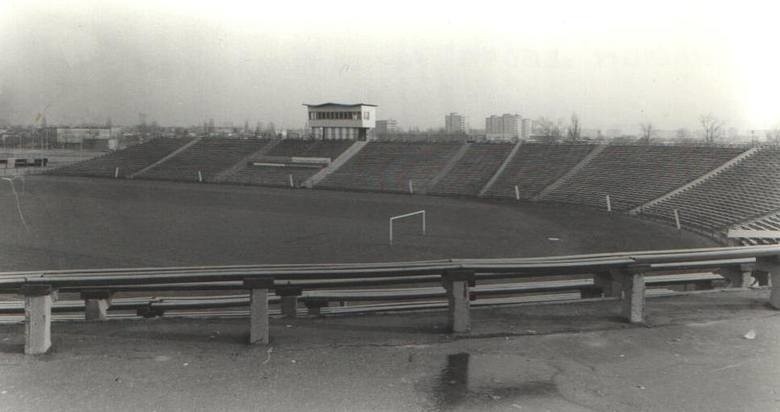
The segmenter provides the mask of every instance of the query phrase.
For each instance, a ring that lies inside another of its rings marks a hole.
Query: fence
[[[87,318],[100,318],[111,303],[112,294],[123,289],[164,287],[173,290],[240,288],[248,291],[250,343],[267,343],[269,339],[269,291],[275,291],[280,298],[283,312],[295,306],[296,298],[305,289],[334,287],[353,288],[368,285],[381,286],[424,281],[440,281],[444,287],[447,300],[449,328],[452,332],[467,333],[470,329],[470,305],[471,289],[484,280],[587,274],[592,275],[592,285],[600,295],[621,299],[623,318],[632,323],[644,322],[646,277],[654,274],[687,273],[696,270],[716,271],[734,286],[744,287],[753,274],[766,273],[771,279],[770,304],[780,310],[780,245],[614,253],[532,258],[483,259],[452,259],[411,262],[351,264],[246,265],[240,266],[147,268],[0,273],[0,292],[20,293],[25,299],[25,354],[45,353],[51,347],[50,330],[52,303],[59,290],[81,293]]]

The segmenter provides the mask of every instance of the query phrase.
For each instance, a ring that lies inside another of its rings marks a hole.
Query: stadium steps
[[[545,196],[557,189],[566,182],[573,176],[578,173],[603,151],[609,145],[598,145],[591,150],[588,154],[566,173],[541,191],[530,200],[536,201],[543,200]]]
[[[744,160],[756,154],[760,149],[760,147],[754,147],[742,153],[715,169],[688,183],[665,194],[628,211],[628,214],[635,215],[649,208],[667,200],[678,194],[682,193],[716,176],[738,164]]]
[[[729,228],[749,230],[766,231],[780,231],[780,210],[776,210],[767,214],[738,223],[733,225]],[[780,238],[739,238],[735,239],[739,245],[752,245],[775,244],[780,243]]]
[[[112,178],[116,177],[116,168],[120,169],[117,177],[128,178],[136,171],[142,169],[181,147],[191,140],[190,138],[155,138],[143,143],[130,146],[124,149],[108,153],[95,157],[61,166],[50,170],[47,174],[66,176],[78,176]]]
[[[246,156],[229,168],[217,174],[212,181],[217,182],[225,182],[229,176],[237,173],[246,166],[246,164],[254,158],[262,156],[269,152],[274,147],[282,140],[275,139],[269,141],[266,145],[257,151]]]
[[[569,171],[591,152],[595,146],[591,144],[554,144],[524,143],[520,148],[492,187],[485,193],[485,197],[504,199],[515,199],[519,193],[521,199],[530,200],[540,192]]]
[[[267,140],[215,138],[205,138],[166,161],[138,176],[140,178],[152,180],[182,181],[195,182],[201,181],[212,183],[214,176],[236,164],[242,158],[261,149],[267,144]]]
[[[424,193],[428,188],[430,180],[437,175],[461,147],[463,143],[397,142],[388,142],[372,141],[344,165],[321,181],[317,188],[362,191],[370,191],[400,193],[409,193],[409,183],[412,182],[415,193]]]
[[[641,216],[668,222],[673,221],[674,210],[679,210],[681,223],[686,229],[702,233],[717,239],[722,238],[724,228],[780,209],[780,146],[763,146],[751,154],[706,180],[641,211]]]
[[[451,172],[456,165],[464,156],[471,146],[471,143],[464,143],[461,147],[453,156],[437,175],[432,178],[427,187],[434,188],[441,180]]]
[[[128,176],[129,179],[133,179],[137,176],[146,172],[176,156],[180,153],[186,150],[192,146],[198,143],[202,138],[196,138],[191,141],[176,150],[164,157],[144,168]]]
[[[485,184],[495,173],[515,145],[508,143],[472,143],[461,158],[456,162],[451,170],[432,189],[428,190],[429,194],[449,196],[476,196]]]
[[[330,164],[313,175],[303,182],[302,186],[308,188],[312,188],[329,175],[337,170],[351,159],[355,155],[361,151],[368,143],[368,141],[357,141],[333,160]]]
[[[518,141],[512,149],[506,158],[499,167],[494,174],[488,181],[478,194],[478,197],[484,197],[486,193],[490,190],[495,183],[503,173],[506,168],[510,164],[522,145],[523,145],[523,141]]]

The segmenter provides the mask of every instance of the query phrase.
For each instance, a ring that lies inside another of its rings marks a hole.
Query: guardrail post
[[[442,276],[443,285],[446,290],[448,302],[448,324],[450,331],[456,333],[465,333],[469,332],[471,327],[470,318],[470,309],[469,288],[470,284],[474,282],[475,276],[474,271],[460,270],[454,270],[450,271],[446,271]]]
[[[25,354],[33,355],[46,353],[51,348],[51,313],[52,303],[56,298],[56,293],[50,285],[25,285],[21,287],[21,294],[23,294],[25,299],[25,343],[24,350]]]
[[[89,321],[96,320],[105,320],[110,303],[112,294],[109,290],[92,290],[90,291],[81,291],[81,297],[85,303],[85,320]]]
[[[770,305],[776,309],[780,309],[780,257],[777,256],[769,258],[759,259],[756,266],[757,270],[768,272],[770,288]]]
[[[631,323],[643,323],[645,311],[645,282],[644,275],[640,269],[632,270],[621,273],[622,293],[623,293],[622,302],[622,316]]]
[[[249,313],[250,325],[249,344],[261,344],[265,345],[269,343],[269,330],[270,326],[269,319],[268,291],[273,288],[273,279],[267,278],[262,278],[258,279],[244,279],[244,287],[250,290],[250,308]]]
[[[281,312],[283,316],[293,318],[297,316],[298,297],[302,294],[302,288],[286,286],[280,286],[275,288],[275,292],[281,299]]]
[[[730,288],[746,288],[751,286],[755,280],[753,276],[754,265],[744,264],[737,267],[725,267],[718,270],[719,274],[728,280]]]

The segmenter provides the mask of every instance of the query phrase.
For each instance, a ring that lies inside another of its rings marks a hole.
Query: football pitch
[[[655,223],[577,205],[461,199],[427,196],[300,189],[296,190],[240,186],[147,181],[32,176],[14,181],[15,195],[9,181],[0,181],[0,271],[22,270],[281,263],[368,262],[481,257],[518,257],[713,246],[712,240]],[[395,222],[393,246],[388,244],[389,217],[426,209],[427,233],[422,236],[419,219],[406,219]]]

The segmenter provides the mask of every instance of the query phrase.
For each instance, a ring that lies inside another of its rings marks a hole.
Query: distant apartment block
[[[466,134],[466,125],[465,116],[458,114],[453,112],[445,116],[445,131],[449,134]]]
[[[99,149],[116,149],[119,137],[121,136],[121,127],[58,127],[56,130],[56,139],[57,143],[65,145],[78,145],[84,147]]]
[[[308,125],[311,129],[312,135],[315,139],[334,140],[350,139],[355,140],[370,140],[374,135],[376,124],[376,105],[360,103],[354,104],[326,103],[322,104],[304,104],[308,110]]]
[[[398,129],[397,121],[393,119],[389,119],[385,120],[376,120],[376,128],[375,132],[378,137],[390,135],[394,134],[399,132],[399,127]]]
[[[531,135],[533,123],[530,119],[525,119],[516,114],[504,114],[500,116],[496,115],[492,115],[486,118],[485,123],[486,136],[489,140],[506,141],[526,140]]]

